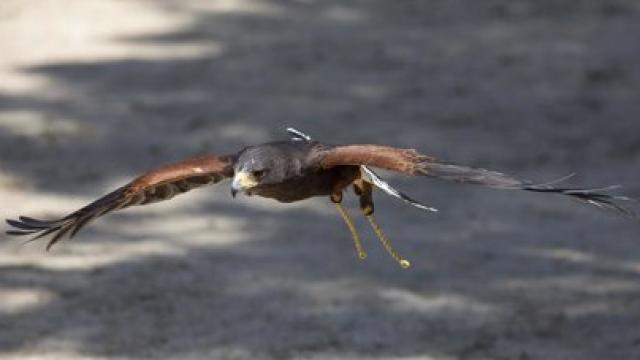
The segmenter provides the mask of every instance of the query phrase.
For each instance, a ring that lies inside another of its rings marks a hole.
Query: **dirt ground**
[[[202,153],[225,153],[253,143],[284,138],[284,127],[295,126],[331,143],[366,142],[417,148],[446,160],[496,169],[541,182],[577,171],[573,185],[624,184],[626,193],[640,197],[640,3],[632,0],[413,0],[321,1],[317,0],[121,1],[45,1],[0,0],[0,219],[21,215],[56,217],[73,210],[158,164]],[[25,244],[0,234],[0,358],[153,358],[268,359],[583,359],[640,359],[640,224],[554,196],[497,191],[387,175],[398,187],[441,210],[437,215],[424,213],[377,194],[377,213],[380,224],[414,266],[405,272],[390,260],[363,219],[357,220],[371,258],[362,263],[356,259],[347,229],[325,198],[287,206],[254,198],[231,199],[227,184],[191,193],[170,202],[131,210],[100,219],[73,240],[45,253],[43,243]]]

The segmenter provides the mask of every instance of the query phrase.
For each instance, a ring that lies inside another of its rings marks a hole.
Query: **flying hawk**
[[[364,260],[367,256],[352,220],[341,203],[344,191],[352,187],[359,199],[361,210],[370,223],[389,255],[405,269],[411,264],[398,254],[375,221],[374,216],[373,189],[377,188],[410,204],[427,211],[438,211],[410,198],[381,179],[370,167],[384,169],[411,176],[426,176],[463,183],[481,185],[493,188],[565,195],[592,205],[630,216],[636,215],[620,203],[631,198],[606,193],[618,186],[594,189],[580,189],[557,187],[557,183],[569,177],[545,184],[534,184],[494,171],[457,165],[439,160],[412,150],[379,145],[353,145],[333,146],[314,141],[307,135],[295,129],[289,128],[292,139],[247,147],[234,154],[219,156],[204,156],[164,166],[151,171],[82,208],[62,218],[55,220],[40,220],[24,216],[16,220],[6,220],[14,229],[6,232],[11,235],[35,235],[30,241],[53,234],[47,245],[47,250],[66,235],[72,237],[91,220],[116,210],[167,200],[193,189],[231,179],[231,194],[234,198],[238,192],[274,199],[281,202],[290,203],[318,196],[326,196],[334,203],[350,231],[359,257]]]

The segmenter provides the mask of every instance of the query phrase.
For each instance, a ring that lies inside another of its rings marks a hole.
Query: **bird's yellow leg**
[[[345,208],[339,203],[334,203],[337,209],[351,233],[357,254],[359,259],[363,260],[367,258],[367,254],[364,249],[360,239],[360,237],[354,224],[352,219]]]
[[[368,214],[370,215],[365,215],[383,246],[389,255],[404,269],[410,268],[411,264],[408,260],[402,258],[392,245],[390,240],[385,236],[380,227],[376,222],[372,214]]]
[[[378,224],[376,222],[373,216],[374,211],[373,194],[373,184],[363,180],[362,178],[354,182],[354,191],[360,198],[360,207],[363,213],[370,223],[374,231],[388,254],[404,269],[408,269],[411,265],[409,261],[401,257],[392,245],[390,240],[385,235]]]

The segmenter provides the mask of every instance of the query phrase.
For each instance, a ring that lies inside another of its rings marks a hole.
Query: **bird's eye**
[[[257,179],[261,179],[262,178],[266,175],[267,171],[265,170],[256,170],[252,172],[252,176]]]

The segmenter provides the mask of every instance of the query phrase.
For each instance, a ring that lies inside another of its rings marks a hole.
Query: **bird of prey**
[[[231,194],[234,198],[238,192],[265,197],[288,203],[319,196],[328,197],[335,205],[351,233],[359,259],[367,257],[351,217],[341,204],[344,191],[352,187],[359,200],[360,208],[388,253],[402,268],[409,268],[410,262],[399,255],[374,219],[373,189],[377,188],[414,206],[429,211],[438,211],[420,203],[394,188],[378,176],[370,167],[388,170],[409,176],[424,176],[500,189],[517,190],[564,195],[598,207],[634,217],[634,212],[620,203],[632,199],[607,193],[618,186],[591,189],[559,187],[558,183],[569,177],[545,184],[536,184],[493,171],[453,164],[422,154],[415,150],[379,145],[329,145],[313,140],[307,135],[289,127],[288,132],[293,136],[290,140],[273,142],[247,147],[234,154],[205,156],[163,166],[149,172],[67,216],[54,220],[42,220],[21,216],[16,220],[6,220],[14,229],[6,232],[11,235],[35,235],[30,241],[52,235],[47,245],[47,250],[67,234],[71,238],[90,221],[105,214],[132,206],[149,204],[170,199],[179,194],[227,179],[231,180]]]

